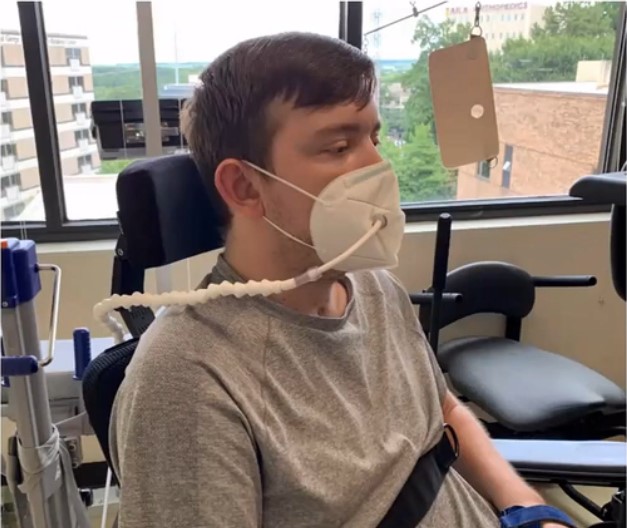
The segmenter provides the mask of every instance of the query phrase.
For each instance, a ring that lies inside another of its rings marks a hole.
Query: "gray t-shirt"
[[[172,308],[159,317],[142,337],[115,402],[110,437],[114,467],[121,480],[120,528],[195,527],[245,528],[376,527],[394,501],[418,459],[438,441],[444,428],[441,402],[447,387],[402,286],[389,272],[349,273],[345,280],[351,298],[343,318],[326,318],[300,314],[268,299],[223,297],[199,306]],[[451,470],[420,528],[474,528],[499,526],[495,511],[455,470]],[[217,265],[203,283],[241,280],[221,256]]]

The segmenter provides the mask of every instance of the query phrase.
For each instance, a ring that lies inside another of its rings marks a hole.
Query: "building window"
[[[83,130],[78,130],[74,132],[76,142],[77,142],[82,139],[88,139],[90,138],[90,134],[88,130],[86,129],[81,129]]]
[[[77,86],[83,87],[84,89],[84,78],[82,77],[76,76],[73,76],[69,77],[69,84],[70,88]]]
[[[21,177],[20,173],[14,173],[6,176],[3,176],[0,180],[1,197],[6,198],[7,196],[8,188],[16,187],[21,188]]]
[[[502,173],[502,187],[508,189],[510,188],[512,171],[513,163],[513,145],[506,145],[505,150],[503,166]]]
[[[79,61],[80,63],[81,57],[81,50],[78,48],[67,48],[66,51],[66,58],[69,65],[70,61],[74,59]]]
[[[489,180],[490,176],[490,161],[482,161],[477,164],[477,176]]]
[[[8,95],[8,84],[7,79],[0,79],[0,91]]]
[[[5,124],[11,126],[9,127],[13,127],[12,113],[10,112],[2,112],[1,117],[1,124]]]
[[[8,143],[10,144],[4,144],[0,145],[0,153],[1,157],[17,156],[17,152],[16,145],[12,143]]]
[[[92,161],[92,158],[91,153],[87,155],[79,156],[78,159],[78,163],[79,167],[83,166],[84,165],[91,165]]]
[[[72,104],[72,113],[75,118],[78,113],[82,113],[86,114],[87,110],[87,107],[85,103],[80,103],[76,104]]]

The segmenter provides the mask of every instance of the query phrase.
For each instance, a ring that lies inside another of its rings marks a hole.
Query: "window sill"
[[[608,223],[610,219],[610,213],[587,213],[533,216],[521,217],[510,217],[486,219],[475,219],[453,220],[452,227],[453,231],[469,231],[542,226],[546,227],[550,226],[580,224]],[[112,254],[115,248],[116,239],[102,239],[104,240],[58,242],[41,243],[37,245],[38,254],[42,255],[60,253],[103,252]],[[437,222],[431,221],[409,221],[405,228],[405,235],[425,233],[434,233],[437,229]]]

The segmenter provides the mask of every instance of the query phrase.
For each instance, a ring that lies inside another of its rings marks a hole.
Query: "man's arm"
[[[489,501],[500,511],[515,505],[527,506],[540,504],[544,504],[542,497],[534,490],[517,474],[515,470],[499,453],[486,431],[472,412],[455,397],[449,390],[443,403],[444,419],[456,432],[460,445],[460,455],[454,466],[459,473],[485,498]]]
[[[174,361],[168,358],[141,365],[151,372],[135,372],[118,403],[114,428],[114,435],[121,479],[121,494],[119,518],[119,528],[170,528],[176,526],[212,528],[254,528],[261,524],[261,482],[253,438],[241,411],[217,378],[201,366],[187,359]],[[163,350],[150,350],[156,355]]]

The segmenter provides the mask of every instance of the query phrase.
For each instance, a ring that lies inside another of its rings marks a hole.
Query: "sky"
[[[229,47],[242,40],[256,36],[290,30],[308,31],[337,36],[339,23],[339,0],[152,0],[156,61],[159,62],[193,62],[209,62]],[[58,32],[84,35],[88,37],[92,64],[135,63],[139,61],[135,0],[43,0],[45,24],[49,33]],[[381,59],[416,59],[419,53],[417,46],[411,43],[416,19],[409,19],[379,32],[378,47],[371,38],[367,43],[367,51],[371,56]],[[412,13],[409,0],[364,0],[364,32]],[[0,0],[0,29],[17,29],[19,25],[17,2],[13,0]],[[443,20],[446,6],[475,6],[474,0],[451,0],[447,4],[432,10],[428,14],[435,20]],[[420,9],[439,3],[439,0],[416,0],[416,6]],[[555,0],[533,0],[529,3],[552,4]],[[510,0],[492,0],[486,3],[502,3]]]
[[[309,31],[337,36],[339,24],[339,1],[334,0],[152,0],[156,62],[174,62],[177,55],[180,62],[208,62],[232,45],[247,38],[289,30]],[[138,62],[136,10],[135,0],[43,0],[45,25],[48,32],[61,32],[85,35],[89,38],[92,64],[104,64]],[[415,59],[419,52],[411,42],[415,20],[408,20],[380,32],[378,54],[382,59]],[[364,4],[364,31],[411,13],[410,1],[404,0],[366,0]],[[0,0],[0,28],[5,29],[16,29],[20,24],[15,0]],[[442,18],[445,6],[435,9],[433,14]],[[430,1],[418,0],[418,6],[429,5]],[[374,17],[374,11],[380,10],[379,23]],[[369,43],[369,52],[373,45]]]

